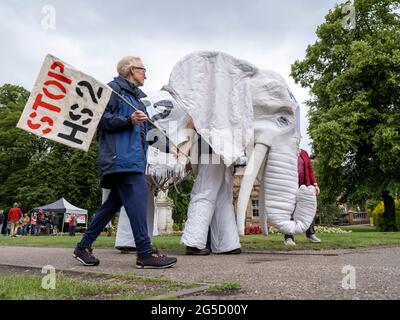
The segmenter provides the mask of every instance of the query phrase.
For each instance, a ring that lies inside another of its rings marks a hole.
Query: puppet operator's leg
[[[117,248],[136,248],[136,246],[132,232],[130,222],[124,207],[121,207],[118,224],[117,231],[115,246]],[[155,215],[154,196],[150,189],[149,191],[147,200],[148,202],[147,222],[150,239],[154,236],[158,235],[157,227],[156,222]],[[104,189],[103,190],[103,196],[104,194]]]
[[[233,174],[231,168],[224,167],[220,169],[225,172],[224,180],[218,193],[217,200],[217,204],[210,227],[211,229],[211,248],[213,253],[225,253],[240,248],[240,242],[234,210],[233,201]]]
[[[216,206],[217,197],[220,187],[224,182],[225,176],[224,164],[199,164],[198,169],[198,173],[191,195],[191,200],[188,209],[188,216],[181,242],[187,246],[202,249],[206,248],[207,236],[209,228]]]

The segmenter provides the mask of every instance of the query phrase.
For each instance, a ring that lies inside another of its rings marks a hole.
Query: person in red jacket
[[[10,224],[10,236],[15,237],[16,237],[16,233],[19,225],[19,221],[22,216],[23,216],[23,212],[21,210],[18,206],[18,203],[14,203],[13,206],[14,207],[10,209],[8,213],[8,220]]]
[[[316,190],[316,195],[318,196],[320,192],[315,176],[312,161],[309,156],[306,150],[302,149],[299,149],[298,160],[298,170],[299,186],[304,185],[308,186],[313,185]],[[309,240],[314,243],[318,243],[322,241],[315,235],[316,232],[314,226],[314,221],[306,232],[306,235]],[[284,235],[285,240],[283,241],[287,245],[295,245],[294,239],[294,235]]]
[[[76,220],[75,215],[71,215],[69,221],[69,235],[71,236],[75,236]]]

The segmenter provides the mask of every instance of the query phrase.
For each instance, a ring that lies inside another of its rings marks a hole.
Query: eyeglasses
[[[142,67],[138,67],[134,66],[132,68],[136,69],[143,70],[143,71],[145,74],[147,70],[145,69],[147,68]]]

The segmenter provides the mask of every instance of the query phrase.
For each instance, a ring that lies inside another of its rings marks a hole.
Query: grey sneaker
[[[293,239],[293,238],[290,237],[284,240],[284,244],[287,246],[295,246],[296,244]]]
[[[322,240],[318,238],[315,234],[312,234],[306,237],[312,242],[315,243],[320,243],[321,241]]]
[[[169,257],[165,255],[159,253],[157,249],[153,249],[153,251],[149,254],[148,254],[143,257],[137,257],[136,266],[139,269],[147,268],[148,269],[162,269],[171,267],[176,264],[177,260],[177,258],[173,257]]]

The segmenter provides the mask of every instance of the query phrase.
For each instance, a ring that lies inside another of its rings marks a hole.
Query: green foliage
[[[101,192],[98,179],[97,156],[97,142],[93,142],[90,149],[87,153],[64,146],[36,136],[15,128],[30,93],[22,87],[7,84],[0,88],[0,208],[5,209],[10,207],[14,201],[20,202],[24,211],[37,206],[53,202],[63,197],[75,205],[89,210],[91,215],[100,204]]]
[[[318,199],[318,215],[317,219],[318,223],[323,224],[333,224],[333,222],[341,217],[341,211],[336,204],[329,203],[327,204],[321,203],[323,202]]]
[[[184,223],[187,219],[187,211],[190,200],[190,193],[192,189],[195,179],[192,175],[191,177],[181,182],[174,187],[170,188],[168,194],[169,198],[173,201],[174,206],[172,215],[174,223],[174,231],[183,230]]]
[[[373,222],[379,231],[393,231],[400,230],[400,200],[396,198],[395,203],[395,221],[391,220],[393,219],[388,219],[384,214],[385,209],[383,201],[378,203],[374,209],[372,210],[368,210],[368,215],[373,218]]]
[[[292,75],[296,82],[310,90],[310,98],[307,102],[310,122],[309,133],[313,141],[313,146],[318,162],[316,172],[321,191],[321,203],[326,204],[335,203],[340,196],[342,202],[357,203],[364,202],[368,199],[380,198],[381,191],[390,190],[392,195],[400,191],[400,97],[399,93],[400,81],[400,19],[397,13],[400,6],[400,0],[354,0],[356,17],[355,28],[346,30],[342,25],[345,14],[342,13],[343,4],[337,6],[327,14],[325,22],[316,29],[318,40],[307,48],[306,57],[301,61],[296,61],[292,66]]]

